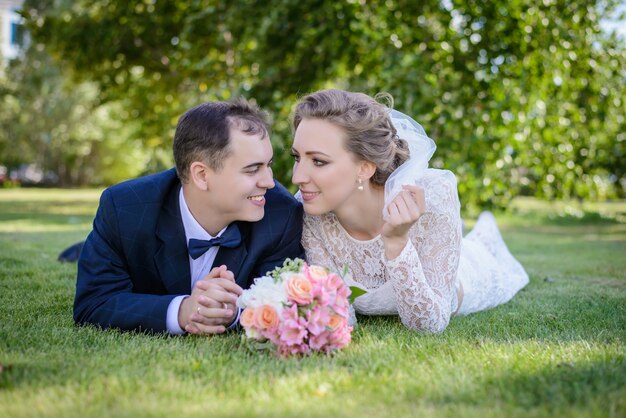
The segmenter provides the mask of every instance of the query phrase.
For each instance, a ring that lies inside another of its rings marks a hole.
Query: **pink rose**
[[[338,275],[334,273],[332,273],[328,275],[328,279],[326,281],[326,285],[327,289],[332,290],[337,290],[343,287],[347,287],[344,284],[343,279]]]
[[[311,281],[315,282],[320,281],[324,279],[328,276],[328,272],[324,267],[314,265],[310,266],[304,262],[303,269],[304,273]]]
[[[294,274],[287,279],[284,283],[285,288],[287,293],[288,299],[302,305],[308,305],[313,299],[311,282],[302,274]]]

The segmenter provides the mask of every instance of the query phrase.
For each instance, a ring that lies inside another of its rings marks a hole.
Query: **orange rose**
[[[335,331],[341,327],[344,323],[344,319],[340,316],[336,315],[332,315],[328,324],[332,331]]]
[[[254,325],[255,311],[254,309],[250,307],[246,307],[242,312],[240,318],[240,324],[245,328],[249,328],[253,326]]]
[[[312,284],[304,275],[300,274],[294,274],[286,280],[285,285],[286,290],[288,298],[294,301],[299,304],[307,304],[311,302],[313,298],[312,289]]]
[[[279,318],[278,314],[276,310],[273,306],[267,304],[257,308],[254,318],[255,325],[260,329],[265,329],[277,327],[279,323]]]

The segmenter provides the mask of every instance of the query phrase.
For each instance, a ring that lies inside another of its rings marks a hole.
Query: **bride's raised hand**
[[[408,233],[410,229],[418,220],[425,211],[425,201],[423,188],[416,186],[408,185],[404,185],[402,190],[392,201],[388,206],[389,217],[383,225],[381,233],[385,249],[386,258],[390,260],[396,258],[402,251],[408,240]]]

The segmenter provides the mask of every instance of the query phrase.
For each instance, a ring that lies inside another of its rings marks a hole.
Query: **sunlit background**
[[[273,2],[241,1],[37,1],[0,1],[1,24],[0,119],[0,181],[3,187],[40,185],[61,187],[100,186],[171,167],[171,143],[177,118],[187,109],[203,101],[243,96],[255,100],[272,115],[276,178],[289,186],[292,160],[287,150],[291,142],[290,113],[299,96],[318,89],[336,87],[373,94],[384,90],[395,97],[395,107],[420,121],[439,146],[431,165],[456,172],[461,200],[466,207],[506,207],[512,198],[522,195],[551,199],[601,200],[625,197],[626,31],[624,1],[505,0],[345,1],[282,0]]]

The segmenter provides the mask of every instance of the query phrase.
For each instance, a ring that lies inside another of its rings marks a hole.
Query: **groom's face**
[[[234,221],[258,221],[264,217],[265,195],[267,189],[273,188],[275,184],[271,167],[273,152],[269,138],[259,134],[253,135],[246,134],[235,128],[230,129],[230,155],[223,161],[222,168],[218,171],[210,173],[209,186],[211,204],[227,224]]]

